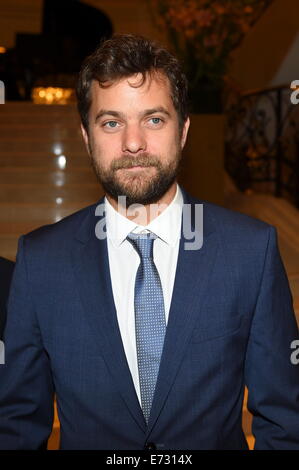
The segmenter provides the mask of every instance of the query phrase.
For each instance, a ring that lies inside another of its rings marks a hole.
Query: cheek
[[[173,137],[164,141],[164,148],[162,148],[162,152],[169,161],[174,160],[176,157],[179,150],[180,152],[180,145],[178,140],[174,135]]]
[[[171,159],[177,153],[179,142],[177,136],[172,133],[171,134],[167,132],[163,133],[158,133],[158,131],[155,135],[151,135],[148,141],[148,150],[152,153],[159,155],[164,156],[168,159]]]
[[[121,150],[120,139],[116,138],[116,136],[108,136],[103,134],[101,135],[95,135],[92,142],[92,149],[94,157],[98,160],[110,162],[113,158],[117,158],[119,155]]]

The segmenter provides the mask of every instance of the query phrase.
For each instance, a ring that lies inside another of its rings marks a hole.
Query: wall
[[[112,21],[115,33],[127,33],[140,34],[159,40],[165,41],[165,37],[153,26],[148,6],[147,0],[81,0],[83,2],[100,9],[108,15]]]
[[[299,25],[298,12],[298,0],[275,0],[260,20],[248,34],[240,48],[233,55],[234,61],[231,67],[231,74],[234,80],[240,85],[241,89],[248,89],[264,87],[290,78],[295,79],[299,78],[299,62],[297,58]],[[147,6],[147,0],[81,0],[102,10],[109,16],[114,26],[115,32],[129,32],[146,35],[166,43],[164,35],[157,31],[153,25]],[[39,33],[41,29],[42,7],[42,0],[0,0],[0,46],[12,47],[14,43],[14,36],[16,32],[26,32]]]
[[[233,80],[243,89],[262,88],[286,80],[299,78],[299,62],[296,53],[299,48],[296,38],[299,32],[298,5],[298,0],[275,0],[258,22],[248,34],[240,47],[233,55],[233,61],[230,71]],[[147,0],[82,0],[86,3],[97,7],[106,12],[114,24],[115,32],[129,32],[146,35],[166,43],[165,36],[152,25],[150,16],[147,7]]]
[[[113,24],[115,33],[131,33],[142,34],[160,40],[165,41],[164,36],[156,30],[152,23],[146,0],[81,0],[82,2],[100,9],[109,16]],[[40,33],[42,28],[42,12],[43,0],[0,0],[0,46],[10,47],[14,47],[15,35],[17,32]]]
[[[275,0],[273,3],[248,34],[240,47],[234,54],[234,62],[231,68],[231,74],[238,83],[242,89],[262,88],[270,85],[280,69],[299,31],[298,0]],[[298,72],[298,76],[292,79],[299,78],[299,62],[297,57],[294,65]],[[287,76],[285,73],[280,76],[286,78]]]
[[[295,38],[283,60],[271,81],[270,85],[273,86],[284,84],[290,84],[294,80],[299,79],[299,34],[298,32]]]
[[[35,33],[37,34],[41,32],[42,22],[42,7],[43,3],[42,0],[1,0],[0,5],[0,45],[9,48],[14,46],[16,32],[29,33]]]

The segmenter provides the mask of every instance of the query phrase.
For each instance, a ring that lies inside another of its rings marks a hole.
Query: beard
[[[90,151],[91,162],[96,175],[99,181],[107,194],[117,202],[119,196],[126,196],[125,202],[127,208],[133,204],[138,204],[147,205],[157,203],[161,198],[165,194],[175,181],[180,168],[181,156],[181,151],[178,147],[175,157],[169,162],[163,164],[157,156],[144,152],[135,157],[125,155],[112,161],[109,168],[105,169],[95,158]],[[138,169],[131,171],[128,169],[139,165],[143,169]]]

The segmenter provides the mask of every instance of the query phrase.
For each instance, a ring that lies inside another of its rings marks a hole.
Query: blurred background
[[[295,80],[299,80],[299,4],[295,0],[28,0],[0,0],[0,80],[4,83],[5,103],[0,105],[0,255],[14,261],[19,236],[41,225],[53,223],[100,198],[103,193],[91,169],[80,135],[74,92],[76,77],[82,61],[101,41],[115,33],[135,33],[144,35],[162,42],[180,57],[190,82],[191,128],[184,154],[184,162],[179,181],[194,196],[252,215],[277,227],[280,249],[291,287],[297,319],[299,315],[299,110]],[[251,417],[247,410],[245,396],[243,425],[248,441],[252,449]],[[49,449],[57,449],[59,438],[59,421],[56,413],[53,432],[49,442]]]

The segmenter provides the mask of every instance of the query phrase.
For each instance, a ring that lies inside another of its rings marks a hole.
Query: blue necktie
[[[152,233],[139,235],[131,233],[126,237],[137,252],[140,258],[140,263],[136,274],[134,303],[135,311],[135,325],[137,354],[141,399],[141,404],[146,423],[149,418],[159,369],[166,329],[166,325],[163,294],[159,275],[153,259],[153,244],[157,236]]]

